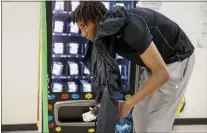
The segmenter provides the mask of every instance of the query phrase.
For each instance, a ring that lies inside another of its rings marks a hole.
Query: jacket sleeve
[[[92,48],[92,43],[93,42],[89,41],[88,40],[85,52],[85,55],[83,61],[84,66],[90,71],[91,74],[91,55],[93,46]]]
[[[98,90],[96,94],[95,100],[97,103],[101,103],[101,102],[103,95],[103,91],[102,90]]]
[[[94,57],[93,55],[93,59],[99,63],[95,63],[97,66],[98,70],[96,71],[97,73],[95,77],[98,88],[98,92],[96,96],[96,101],[101,102],[100,106],[97,121],[96,133],[115,133],[116,126],[118,114],[118,95],[121,89],[121,78],[119,69],[117,61],[112,56],[116,54],[112,52],[116,51],[112,49],[116,48],[111,46],[113,45],[108,45],[108,47],[106,47],[101,43],[97,42],[95,43],[94,44],[94,48],[95,46],[97,50],[94,51],[98,51]]]
[[[120,34],[125,43],[139,52],[139,55],[141,55],[148,47],[152,41],[152,37],[150,33],[149,29],[144,19],[139,16],[135,15],[129,15],[129,17],[126,22],[124,26],[122,28],[120,32]]]
[[[110,87],[113,87],[109,84],[111,83],[107,83],[105,89],[104,87],[103,95],[101,101],[101,105],[99,111],[98,117],[97,118],[97,122],[98,124],[96,129],[96,133],[115,133],[117,120],[118,116],[118,97],[117,99],[116,94],[118,93],[110,92]]]

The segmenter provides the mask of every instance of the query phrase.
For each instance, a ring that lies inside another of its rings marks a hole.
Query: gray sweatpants
[[[140,132],[144,133],[161,132],[170,133],[172,128],[172,126],[176,116],[176,112],[178,108],[186,90],[188,82],[192,72],[194,65],[195,60],[195,56],[193,53],[190,58],[186,59],[181,62],[177,62],[167,65],[170,74],[170,78],[166,84],[165,84],[157,91],[151,96],[144,100],[138,104],[137,104],[133,110],[133,119],[135,131],[135,133],[139,133]],[[140,85],[140,89],[143,88],[144,83],[146,82],[148,78],[151,74],[149,71],[145,70],[142,75],[139,83]]]

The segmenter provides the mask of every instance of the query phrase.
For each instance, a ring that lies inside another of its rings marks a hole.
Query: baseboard
[[[176,119],[175,120],[174,125],[207,125],[207,118],[178,118]]]
[[[37,131],[38,129],[37,124],[36,123],[32,124],[34,123],[30,124],[12,124],[4,125],[4,124],[1,126],[1,130],[4,131]]]
[[[1,126],[2,131],[37,131],[38,129],[37,124],[35,123],[33,124],[16,124],[6,125],[2,125],[2,128]],[[174,125],[207,125],[207,118],[178,118],[176,119],[175,120]]]

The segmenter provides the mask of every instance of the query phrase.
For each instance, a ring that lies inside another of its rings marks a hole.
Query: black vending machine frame
[[[52,1],[46,1],[46,9],[47,37],[47,62],[48,66],[47,70],[48,78],[48,125],[49,133],[63,132],[74,133],[95,133],[94,126],[83,126],[79,127],[75,126],[58,126],[55,121],[54,112],[54,106],[56,102],[61,102],[73,100],[76,100],[72,98],[72,95],[76,93],[66,92],[53,92],[51,91],[52,77],[51,67],[52,65],[52,50],[51,52],[52,46],[52,18],[53,16]],[[123,96],[118,99],[120,100],[126,100],[127,97],[125,96],[133,95],[135,92],[135,88],[136,64],[131,63],[130,68],[131,68],[130,73],[130,91],[125,93],[121,93],[122,95]],[[79,99],[76,99],[79,100],[94,100],[94,94],[92,93],[79,92]],[[126,118],[130,121],[133,122],[132,119],[132,115],[128,115],[130,116]],[[87,96],[85,95],[90,94],[90,98],[85,97]],[[136,6],[136,2],[134,1],[133,5]],[[132,129],[131,133],[134,131]]]

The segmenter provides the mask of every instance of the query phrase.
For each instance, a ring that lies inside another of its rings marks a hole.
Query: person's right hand
[[[101,104],[100,106],[100,103],[96,106],[100,108]]]
[[[96,105],[94,108],[90,107],[89,106],[90,112],[91,110],[94,115],[98,115],[100,106],[100,104]]]

